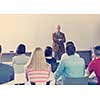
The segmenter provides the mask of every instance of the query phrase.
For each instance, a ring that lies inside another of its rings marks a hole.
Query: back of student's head
[[[47,46],[45,50],[45,57],[53,56],[52,55],[52,48],[49,46]]]
[[[95,48],[94,46],[94,52],[97,57],[99,57],[100,55],[100,46],[96,46]]]
[[[72,41],[68,41],[66,44],[66,47],[71,46],[73,45],[74,47],[74,43]]]
[[[74,55],[76,51],[76,46],[75,48],[74,44],[70,45],[67,45],[66,48],[66,52],[68,55],[69,56]]]
[[[26,52],[26,48],[24,44],[19,44],[19,46],[17,48],[16,53],[19,54],[24,54]]]

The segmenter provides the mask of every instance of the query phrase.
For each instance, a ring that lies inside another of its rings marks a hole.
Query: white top
[[[67,53],[65,53],[61,56],[61,60],[63,59],[67,59],[65,58],[68,57]],[[80,57],[80,55],[76,53],[74,54],[78,57]]]
[[[26,78],[25,77],[25,68],[26,70],[25,66],[27,63],[29,59],[29,57],[24,54],[23,54],[13,57],[13,61],[12,61],[14,69],[15,75],[15,83],[21,83],[25,82]]]

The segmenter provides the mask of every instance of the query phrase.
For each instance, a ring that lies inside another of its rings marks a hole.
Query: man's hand
[[[90,74],[91,73],[87,70],[89,69],[86,70],[86,75],[89,76]]]
[[[59,41],[62,41],[62,39],[59,39]]]

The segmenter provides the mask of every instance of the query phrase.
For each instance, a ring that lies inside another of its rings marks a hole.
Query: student
[[[56,71],[58,64],[56,61],[57,60],[53,57],[52,56],[52,48],[49,46],[47,46],[45,50],[45,58],[47,63],[51,65],[51,71],[54,73]]]
[[[14,71],[13,67],[7,64],[4,64],[0,62],[0,84],[6,83],[10,81],[14,80]],[[0,44],[0,58],[2,54],[2,48]]]
[[[39,47],[37,48],[36,48],[32,55],[32,56],[29,62],[26,66],[27,68],[26,73],[28,74],[26,74],[28,78],[28,81],[33,85],[41,83],[41,84],[45,84],[45,82],[48,86],[50,83],[49,79],[50,73],[50,67],[48,63],[46,62],[43,50]]]
[[[66,47],[73,46],[75,46],[73,42],[71,41],[70,41],[66,43]],[[61,56],[61,60],[62,60],[68,56],[68,55],[69,54],[65,53]],[[75,55],[79,56],[79,54],[75,53]]]
[[[94,49],[95,59],[90,62],[88,66],[87,71],[87,72],[89,76],[94,70],[94,72],[96,75],[98,81],[98,85],[100,85],[100,46],[98,46],[94,47]]]
[[[55,75],[55,79],[57,83],[57,81],[61,76],[62,80],[63,81],[66,77],[73,78],[77,78],[84,77],[85,71],[85,64],[83,59],[76,55],[75,56],[76,50],[76,49],[74,45],[70,46],[67,46],[66,48],[66,52],[68,56],[65,57],[67,58],[62,59],[60,63],[57,71]]]
[[[25,80],[25,74],[24,76],[25,72],[25,68],[24,65],[28,62],[29,58],[29,57],[25,55],[26,51],[26,48],[24,44],[20,44],[17,48],[16,52],[17,56],[13,57],[12,63],[14,68],[15,76],[15,83],[18,84],[24,84]]]

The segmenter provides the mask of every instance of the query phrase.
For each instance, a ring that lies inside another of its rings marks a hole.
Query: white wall
[[[99,44],[100,46],[100,27],[99,29],[100,23],[100,15],[80,15],[74,15],[62,14],[64,15],[58,14],[53,15],[51,14],[33,14],[29,15],[29,14],[24,15],[12,14],[11,15],[7,14],[1,14],[0,17],[0,44],[4,45],[3,46],[3,51],[6,52],[7,52],[11,50],[15,50],[17,45],[21,42],[23,42],[27,44],[27,49],[30,50],[31,50],[37,46],[46,47],[44,46],[51,45],[52,41],[52,37],[51,39],[52,34],[55,30],[56,23],[57,24],[61,24],[62,27],[62,31],[64,31],[66,35],[67,40],[71,40],[75,41],[76,44],[78,49],[88,49],[93,46]]]

